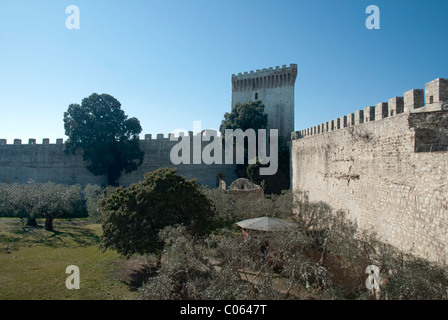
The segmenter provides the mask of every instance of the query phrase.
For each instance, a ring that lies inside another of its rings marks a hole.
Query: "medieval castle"
[[[404,93],[404,97],[396,97],[341,117],[301,131],[294,131],[294,87],[297,74],[297,64],[260,70],[231,75],[232,106],[239,102],[262,100],[268,117],[268,128],[280,130],[278,135],[290,139],[291,161],[291,189],[305,192],[311,201],[325,201],[334,208],[346,210],[352,220],[356,221],[361,229],[375,230],[382,240],[403,250],[409,251],[444,265],[448,264],[448,80],[440,78],[427,83],[424,89],[414,89]],[[50,144],[48,139],[44,139],[42,144],[36,144],[35,139],[30,139],[26,145],[17,139],[11,145],[4,139],[0,139],[0,183],[52,182],[66,184],[104,184],[104,177],[91,175],[80,156],[70,156],[63,152],[63,140],[58,138],[55,144]],[[219,176],[228,184],[236,179],[235,165],[223,164],[187,164],[173,165],[170,160],[170,150],[178,142],[159,133],[155,139],[147,134],[140,142],[145,157],[139,169],[120,178],[120,184],[127,185],[143,178],[144,173],[163,167],[177,167],[179,173],[188,178],[196,178],[199,183],[214,187]]]

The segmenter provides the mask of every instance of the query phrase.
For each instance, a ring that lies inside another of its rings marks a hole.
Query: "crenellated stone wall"
[[[403,250],[410,251],[418,255],[446,265],[448,260],[448,80],[439,78],[426,84],[425,90],[420,89],[407,91],[403,97],[394,97],[386,103],[380,103],[318,126],[292,133],[292,190],[306,191],[311,201],[325,201],[335,208],[347,210],[350,218],[357,222],[360,228],[376,231],[381,239]]]
[[[65,184],[79,184],[83,186],[90,184],[104,185],[106,182],[104,176],[95,176],[86,169],[86,164],[79,155],[75,156],[64,154],[63,149],[63,139],[57,139],[55,144],[50,144],[49,139],[44,139],[42,144],[36,144],[35,139],[29,139],[29,144],[22,144],[19,139],[15,139],[14,144],[7,144],[6,139],[0,139],[0,183],[26,183],[30,181],[39,182],[50,182]],[[144,140],[140,140],[140,147],[145,153],[143,162],[137,170],[129,174],[123,174],[118,182],[123,185],[128,185],[142,179],[145,173],[164,167],[176,167],[179,173],[190,179],[196,178],[199,184],[216,187],[218,174],[228,185],[236,179],[235,164],[193,164],[192,160],[187,164],[173,165],[170,158],[170,150],[178,141],[170,139],[171,135],[158,134],[154,140],[151,134],[146,134]],[[202,149],[210,142],[203,141]],[[193,156],[193,145],[191,149],[190,160]]]

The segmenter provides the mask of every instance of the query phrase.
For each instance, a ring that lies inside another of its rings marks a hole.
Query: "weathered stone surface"
[[[404,101],[403,97],[395,97],[391,99],[389,99],[388,104],[389,112],[389,116],[394,116],[398,114],[403,113],[404,109]]]
[[[404,112],[410,112],[416,109],[420,108],[424,106],[424,98],[425,100],[424,94],[424,90],[422,89],[413,89],[404,93]]]
[[[296,137],[292,142],[291,184],[293,189],[307,192],[311,200],[327,202],[335,208],[348,210],[350,216],[363,229],[375,231],[385,241],[401,249],[411,251],[421,256],[448,265],[448,79],[438,78],[425,84],[425,89],[413,89],[404,93],[403,97],[394,97],[386,103],[379,103],[372,107],[366,107],[349,115],[346,128],[335,131],[328,130],[328,121],[319,135]]]
[[[250,101],[261,100],[265,106],[265,112],[268,116],[268,129],[276,127],[279,131],[279,136],[289,139],[290,135],[294,130],[294,87],[297,74],[297,65],[292,63],[289,67],[285,66],[259,70],[237,75],[232,75],[232,107],[238,103],[242,103]],[[306,134],[313,134],[309,132]]]
[[[375,231],[381,239],[401,249],[411,251],[418,255],[443,264],[448,264],[448,151],[428,152],[415,152],[416,145],[423,142],[426,147],[423,151],[429,151],[428,144],[446,145],[448,133],[448,111],[421,113],[403,113],[377,121],[362,123],[355,126],[292,141],[292,181],[293,191],[302,190],[307,192],[311,201],[326,201],[336,209],[348,210],[350,218],[357,222],[360,228]]]
[[[12,145],[0,144],[0,183],[26,183],[31,180],[37,182],[50,182],[65,184],[79,184],[83,186],[90,184],[102,185],[106,182],[103,176],[95,176],[86,169],[86,164],[79,155],[75,156],[68,155],[63,152],[63,144],[49,144],[47,139],[44,144],[16,144]],[[196,178],[199,183],[212,187],[216,187],[218,173],[222,175],[227,185],[236,179],[235,165],[217,164],[208,165],[204,164],[187,164],[173,165],[170,158],[171,148],[177,143],[159,135],[157,139],[141,140],[140,145],[145,154],[142,165],[135,171],[129,174],[123,174],[118,182],[123,185],[128,185],[142,179],[145,173],[164,167],[176,167],[179,173],[189,179]],[[193,149],[191,145],[190,163],[192,163]],[[202,142],[204,147],[209,142]]]
[[[448,79],[439,78],[425,84],[425,102],[426,104],[430,104],[448,100]]]

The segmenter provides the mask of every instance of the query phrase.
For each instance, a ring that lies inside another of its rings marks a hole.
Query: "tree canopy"
[[[289,189],[289,145],[279,136],[279,169],[276,174],[269,176],[260,176],[260,167],[266,167],[269,165],[261,165],[257,159],[255,164],[248,164],[247,151],[245,148],[245,164],[237,164],[236,172],[238,177],[247,177],[254,182],[263,186],[266,193],[273,193],[280,194],[282,190]],[[261,100],[251,101],[243,103],[237,103],[232,109],[230,113],[225,113],[220,127],[220,131],[223,137],[225,137],[225,129],[240,129],[244,131],[248,129],[253,129],[258,136],[258,129],[266,129],[268,116],[265,113],[265,106]],[[257,147],[259,141],[257,139]]]
[[[158,236],[159,231],[167,226],[184,225],[191,234],[198,235],[204,235],[211,229],[213,220],[213,209],[210,201],[201,190],[199,184],[194,180],[188,180],[177,174],[175,168],[162,168],[146,174],[144,179],[126,188],[118,187],[101,201],[103,234],[102,241],[103,249],[111,248],[124,255],[129,256],[133,254],[156,253],[163,245]]]
[[[264,112],[265,107],[261,100],[251,101],[243,103],[237,103],[232,109],[230,113],[225,113],[222,122],[220,126],[220,131],[223,136],[225,136],[225,129],[240,129],[244,131],[248,129],[254,129],[257,134],[257,129],[265,129],[267,125],[267,116]]]
[[[264,113],[265,107],[261,100],[251,101],[242,103],[238,103],[233,106],[230,113],[225,113],[219,129],[224,140],[225,138],[225,131],[228,129],[233,130],[240,129],[244,132],[249,129],[254,129],[256,137],[258,134],[258,129],[265,129],[267,125],[267,115]],[[247,177],[246,171],[248,162],[248,153],[246,147],[244,150],[244,164],[236,164],[236,172],[238,177]],[[257,145],[258,147],[258,140]]]
[[[107,185],[117,185],[120,176],[122,172],[128,173],[136,170],[143,160],[144,152],[140,149],[138,135],[142,130],[139,120],[135,117],[129,118],[127,116],[121,108],[120,102],[112,96],[107,94],[103,94],[99,95],[95,93],[90,96],[83,99],[81,105],[72,103],[64,114],[64,122],[65,134],[69,137],[65,143],[65,152],[75,154],[79,149],[82,155],[83,160],[88,162],[87,169],[95,175],[105,175],[107,180]]]
[[[85,217],[86,213],[84,207],[81,189],[79,185],[66,186],[48,182],[49,183],[29,184],[0,184],[0,216],[11,216],[23,219],[27,219],[27,226],[37,226],[37,218],[45,217],[45,230],[53,230],[53,220],[57,217]]]

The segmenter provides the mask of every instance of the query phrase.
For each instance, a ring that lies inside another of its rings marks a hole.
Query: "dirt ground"
[[[116,267],[114,273],[114,277],[118,280],[124,283],[130,287],[134,291],[138,289],[150,276],[154,275],[155,270],[153,268],[149,267],[145,260],[142,256],[138,256],[127,259],[122,259],[116,260]]]

